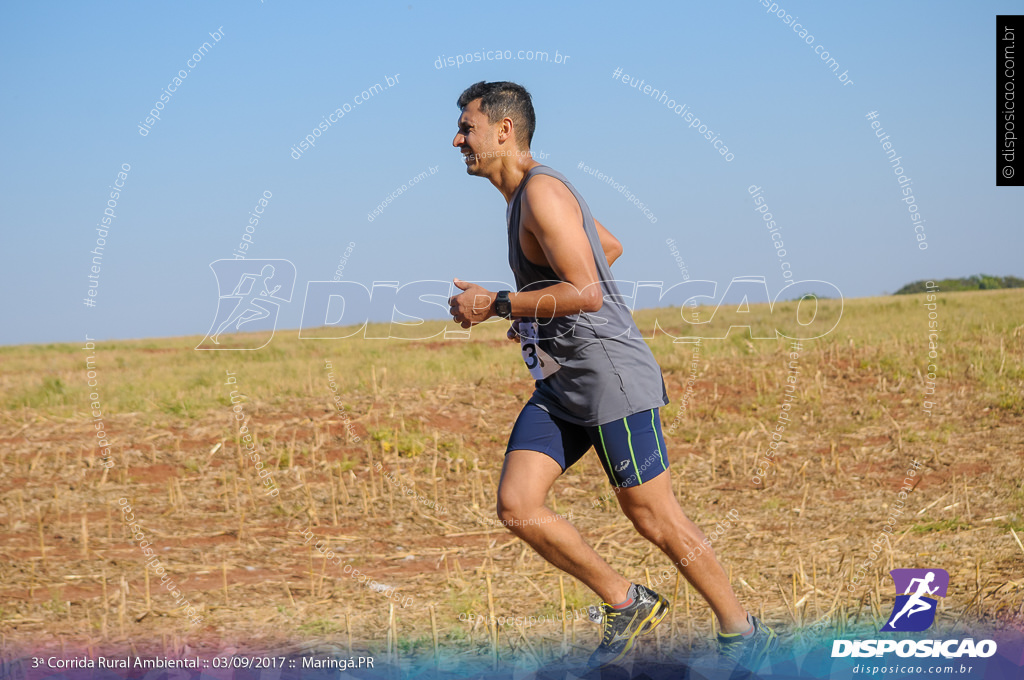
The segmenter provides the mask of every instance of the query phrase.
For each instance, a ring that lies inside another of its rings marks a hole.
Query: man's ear
[[[504,141],[510,138],[514,129],[514,124],[511,118],[506,117],[501,122],[501,128],[499,132],[499,141]]]

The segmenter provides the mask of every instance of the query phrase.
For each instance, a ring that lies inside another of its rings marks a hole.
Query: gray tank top
[[[669,403],[660,367],[633,321],[629,308],[624,305],[603,251],[593,218],[585,201],[564,176],[548,167],[539,164],[528,171],[510,201],[507,214],[510,265],[519,291],[540,289],[561,281],[553,269],[529,262],[520,245],[521,198],[524,187],[535,174],[549,175],[563,182],[578,202],[583,218],[583,225],[597,269],[604,301],[600,311],[539,320],[538,345],[560,365],[560,369],[537,383],[530,401],[557,417],[579,425],[594,426],[607,423],[640,412],[663,406]]]

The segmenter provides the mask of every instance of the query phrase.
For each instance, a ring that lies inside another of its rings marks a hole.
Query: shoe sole
[[[632,648],[637,638],[651,631],[664,619],[668,612],[669,604],[663,597],[659,597],[657,605],[637,629],[635,633],[630,637],[622,651],[615,657],[597,667],[598,669],[606,667],[615,663],[622,659]]]

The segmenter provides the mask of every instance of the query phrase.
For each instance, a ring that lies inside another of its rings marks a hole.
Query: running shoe
[[[755,630],[752,636],[745,637],[741,634],[717,634],[720,657],[723,667],[727,666],[731,669],[744,669],[756,671],[766,658],[778,648],[778,637],[774,630],[752,615],[748,615]]]
[[[590,657],[588,667],[593,668],[600,668],[617,662],[628,653],[635,643],[636,638],[653,630],[667,614],[669,606],[667,599],[641,585],[636,585],[637,593],[633,603],[618,610],[603,602],[604,631],[601,644]]]

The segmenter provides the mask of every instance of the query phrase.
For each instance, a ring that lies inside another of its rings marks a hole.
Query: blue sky
[[[737,276],[764,276],[772,296],[786,283],[775,250],[747,189],[759,185],[777,223],[794,279],[830,281],[847,297],[879,296],[913,280],[987,273],[1021,275],[1021,189],[994,186],[995,15],[1015,13],[1015,3],[780,3],[848,73],[852,86],[841,83],[803,39],[757,0],[726,3],[519,3],[515,6],[478,3],[291,4],[256,0],[236,3],[4,3],[0,101],[0,245],[11,290],[0,332],[2,344],[202,334],[209,329],[218,299],[211,261],[232,257],[261,194],[271,194],[247,257],[288,259],[297,269],[296,298],[282,309],[278,329],[298,328],[306,281],[331,279],[351,241],[343,278],[364,283],[426,279],[508,280],[504,200],[486,180],[468,176],[451,142],[459,112],[454,103],[463,88],[478,80],[515,80],[531,90],[538,119],[533,148],[574,183],[596,215],[626,246],[613,272],[622,280],[682,280],[665,240],[673,238],[691,277],[717,280],[720,292]],[[891,138],[924,218],[928,249],[920,251],[896,178],[865,116],[871,110]],[[97,226],[122,163],[130,167],[106,241],[94,308],[84,306]],[[666,105],[611,77],[616,68],[661,90],[699,116],[735,156],[729,161]],[[486,61],[436,69],[437,58],[490,50],[557,52],[569,61]],[[212,44],[169,99],[146,137],[137,127],[204,40]],[[581,161],[627,185],[658,219],[654,224],[614,189],[577,168]],[[296,160],[290,152],[327,115],[348,103],[351,109]],[[437,171],[399,196],[371,223],[366,214],[411,178],[433,166]],[[390,76],[396,84],[357,105],[352,98]]]

